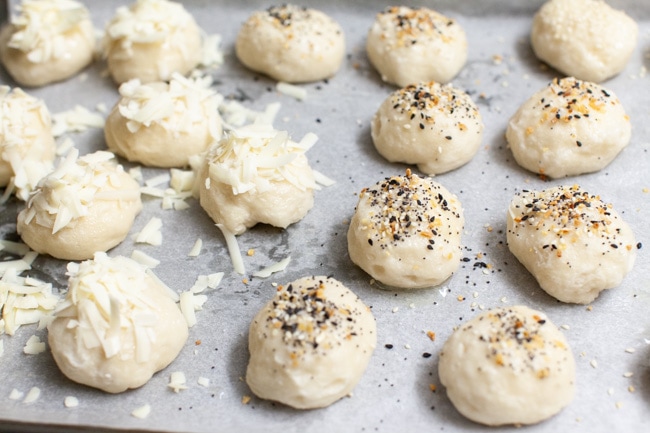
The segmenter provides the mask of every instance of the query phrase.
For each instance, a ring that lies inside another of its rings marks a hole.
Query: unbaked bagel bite
[[[169,80],[173,73],[187,74],[200,63],[202,56],[202,41],[201,30],[190,13],[179,3],[166,0],[138,0],[129,6],[122,6],[118,8],[115,15],[106,27],[104,39],[104,53],[110,73],[115,82],[119,84],[137,78],[143,83]]]
[[[55,362],[64,375],[75,382],[102,390],[109,393],[119,393],[142,386],[158,371],[170,364],[180,352],[188,338],[188,327],[185,319],[169,290],[142,265],[126,257],[109,257],[104,253],[96,253],[92,260],[68,264],[69,281],[65,299],[59,304],[53,320],[48,326],[48,341]]]
[[[188,165],[191,157],[203,153],[213,143],[221,138],[222,124],[218,110],[219,96],[209,88],[210,81],[203,78],[192,79],[174,72],[169,83],[160,81],[143,84],[137,79],[131,80],[121,85],[119,89],[121,97],[107,118],[104,133],[108,149],[131,161],[154,167],[183,167]]]
[[[242,26],[237,37],[235,48],[238,59],[249,69],[265,74],[276,80],[293,83],[309,82],[325,79],[334,75],[340,69],[345,53],[345,39],[343,31],[339,24],[326,14],[318,10],[289,4],[278,6],[272,6],[267,9],[253,13]]]
[[[258,397],[276,401],[300,409],[309,409],[325,407],[350,394],[361,378],[376,346],[377,334],[375,321],[371,310],[350,290],[334,278],[322,276],[312,276],[299,279],[284,286],[279,286],[274,296],[254,317],[250,326],[248,339],[250,358],[246,374],[246,382]]]
[[[449,83],[460,71],[467,61],[467,39],[464,31],[457,21],[428,8],[410,8],[406,6],[393,6],[388,8],[378,14],[367,35],[366,50],[370,61],[379,73],[383,81],[402,87],[420,82],[435,81],[441,83]]]
[[[508,122],[506,133],[506,139],[515,159],[521,167],[545,177],[558,178],[599,171],[608,165],[630,142],[632,129],[630,120],[621,102],[613,92],[595,83],[583,81],[571,77],[555,79],[524,102]]]
[[[431,178],[422,178],[407,169],[405,175],[389,177],[361,191],[356,209],[349,226],[347,237],[350,259],[373,278],[387,286],[410,289],[427,288],[441,284],[451,276],[460,266],[461,254],[461,238],[464,222],[463,210],[457,197]]]
[[[259,223],[269,224],[276,227],[284,228],[301,220],[313,206],[314,200],[315,178],[305,153],[318,140],[314,134],[309,133],[299,142],[292,141],[287,132],[275,130],[270,124],[253,124],[237,129],[228,131],[221,140],[213,145],[207,153],[198,174],[199,196],[201,206],[217,224],[223,224],[226,229],[235,234],[240,234]]]
[[[438,369],[440,380],[445,387],[449,398],[457,410],[472,421],[490,426],[535,424],[558,413],[574,399],[576,383],[575,362],[567,340],[556,325],[543,313],[524,306],[513,306],[492,309],[481,313],[455,330],[445,343],[440,353]]]
[[[93,61],[97,44],[94,29],[88,9],[81,3],[71,0],[24,0],[17,7],[19,13],[0,32],[0,58],[5,68],[18,84],[28,87],[41,86],[70,78],[82,70]]]
[[[117,164],[113,153],[101,151],[79,157],[76,148],[59,165],[54,171],[42,179],[28,201],[26,207],[18,214],[17,231],[27,245],[34,251],[65,260],[84,260],[92,258],[96,252],[105,252],[121,243],[126,237],[142,207],[139,184]]]
[[[617,75],[625,68],[636,47],[638,34],[638,24],[623,11],[613,9],[603,0],[548,0],[534,16],[531,31],[531,45],[538,58],[565,74],[589,81],[600,82]]]
[[[28,94],[19,88],[12,89],[7,86],[0,86],[0,187],[12,188],[17,198],[27,200],[31,192],[36,186],[40,179],[52,170],[56,149],[56,144],[52,131],[52,122],[50,113],[44,101]]]
[[[471,160],[480,147],[484,127],[479,109],[465,92],[450,85],[442,85],[432,81],[409,85],[394,92],[381,104],[371,123],[371,135],[377,151],[389,161],[416,164],[421,171],[429,175],[441,174],[457,168]]]
[[[516,194],[512,200],[507,213],[507,240],[509,249],[536,279],[543,290],[560,301],[585,304],[590,303],[604,290],[619,286],[633,266],[636,256],[636,240],[631,228],[611,205],[601,200],[600,196],[588,193],[578,185],[553,187],[540,191],[525,190]]]

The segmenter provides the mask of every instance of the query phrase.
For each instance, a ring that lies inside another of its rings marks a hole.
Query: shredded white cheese
[[[46,351],[46,343],[41,341],[39,337],[33,334],[28,340],[25,345],[23,349],[23,353],[30,355],[34,355],[42,353]]]
[[[232,263],[235,271],[242,275],[245,273],[245,268],[239,246],[236,238],[233,232],[229,230],[222,224],[215,224],[221,231],[226,241],[227,246]]]
[[[105,127],[105,118],[100,114],[94,113],[86,108],[79,105],[76,105],[73,109],[52,115],[52,120],[53,124],[52,129],[52,134],[56,137],[62,136],[63,134],[71,132],[83,132],[90,128],[95,128],[100,129]]]
[[[316,170],[313,170],[314,178],[316,183],[323,186],[328,187],[333,185],[337,182],[332,179],[326,176],[320,172]]]
[[[188,256],[192,257],[196,257],[200,255],[203,243],[202,239],[198,238],[195,242],[192,248],[188,254]]]
[[[291,257],[289,256],[279,262],[262,269],[252,275],[259,278],[266,278],[274,273],[279,272],[285,270],[289,263],[290,263]]]
[[[41,0],[22,1],[17,7],[19,14],[13,17],[11,22],[15,29],[7,45],[26,53],[29,61],[35,63],[41,63],[53,59],[58,59],[70,54],[65,48],[65,41],[67,34],[80,26],[84,20],[89,26],[89,12],[83,4],[70,0],[45,1]]]
[[[302,101],[306,99],[307,95],[307,90],[303,87],[288,83],[284,82],[278,82],[276,86],[276,90],[281,93],[294,98],[297,100]]]
[[[170,186],[177,193],[192,191],[194,184],[196,180],[196,175],[194,171],[190,170],[183,170],[171,168],[170,172],[171,178],[170,182]]]
[[[131,413],[132,416],[139,419],[144,419],[148,417],[151,411],[151,407],[149,404],[145,404],[133,410]]]
[[[156,246],[162,245],[162,234],[161,230],[162,226],[162,219],[153,216],[141,231],[135,235],[135,243],[144,243]]]
[[[117,108],[122,116],[127,120],[126,127],[132,134],[138,131],[143,127],[149,127],[153,124],[157,124],[173,134],[185,134],[190,133],[197,123],[204,122],[208,114],[215,114],[210,117],[209,131],[213,139],[218,140],[221,134],[220,121],[218,113],[218,107],[223,97],[210,88],[212,81],[210,76],[195,76],[189,78],[175,72],[168,84],[162,86],[159,82],[153,83],[142,83],[137,78],[122,84],[119,89],[121,98]],[[189,121],[178,122],[179,117]]]
[[[206,387],[206,388],[210,386],[210,379],[205,377],[200,377],[197,379],[197,383],[201,386]]]
[[[106,27],[104,44],[118,43],[125,49],[129,50],[134,43],[148,44],[165,42],[173,43],[174,39],[169,36],[181,31],[194,20],[181,3],[164,0],[140,0],[129,6],[120,6],[117,10],[115,15]]]
[[[117,176],[124,171],[122,166],[117,164],[115,157],[111,152],[100,151],[79,157],[78,149],[73,149],[60,163],[54,171],[41,180],[35,192],[28,201],[25,219],[25,224],[30,224],[34,218],[36,224],[52,229],[52,235],[68,226],[71,222],[88,214],[90,206],[97,200],[114,201],[119,205],[123,202],[131,202],[140,199],[140,193],[138,189],[126,189]]]
[[[10,393],[9,398],[9,399],[14,400],[19,400],[23,398],[24,394],[24,393],[14,388]]]
[[[76,397],[72,396],[66,396],[64,399],[64,406],[67,408],[74,408],[79,406],[79,401]]]
[[[40,388],[36,387],[32,387],[28,392],[24,399],[23,400],[23,404],[29,404],[33,403],[39,399],[41,392]]]
[[[252,191],[264,192],[273,189],[273,182],[282,181],[287,181],[302,191],[315,188],[315,182],[313,176],[305,176],[303,164],[297,157],[303,155],[316,142],[317,138],[314,134],[309,133],[298,143],[291,140],[287,132],[275,130],[271,125],[249,125],[226,133],[225,137],[210,149],[206,158],[209,165],[209,175],[210,179],[230,186],[234,195]]]
[[[51,116],[44,102],[29,95],[19,88],[12,89],[3,84],[0,88],[0,159],[9,164],[12,175],[1,199],[1,203],[5,202],[13,192],[20,200],[26,200],[41,178],[52,170],[53,165],[49,154],[54,153],[55,147],[54,138],[49,144],[47,140],[51,123]]]
[[[193,327],[197,322],[194,305],[193,297],[193,293],[191,291],[187,291],[180,294],[180,309],[182,313],[186,320],[188,327]]]
[[[193,293],[201,293],[207,289],[215,289],[220,283],[224,275],[223,271],[216,273],[211,274],[207,275],[199,275],[196,280],[194,284],[189,290]]]
[[[246,124],[261,124],[272,125],[281,107],[281,103],[272,103],[266,106],[265,110],[261,112],[253,110],[247,108],[237,101],[231,100],[226,102],[222,102],[219,106],[219,111],[224,119],[224,126],[226,129],[233,130]]]
[[[153,269],[157,267],[160,263],[160,260],[155,259],[142,251],[135,249],[131,255],[131,259],[132,259],[148,268]]]
[[[216,68],[222,65],[224,60],[224,55],[220,48],[222,37],[218,34],[203,34],[202,57],[200,65],[206,67]]]
[[[179,391],[187,389],[186,382],[186,378],[184,372],[181,371],[171,372],[170,381],[168,387],[172,389],[176,393],[180,392]]]
[[[57,143],[56,154],[58,156],[65,156],[71,149],[75,147],[74,142],[70,137],[64,137]]]
[[[119,355],[123,342],[123,335],[135,334],[135,360],[140,363],[150,359],[150,348],[153,342],[153,333],[150,328],[158,321],[155,311],[150,308],[150,301],[142,290],[149,284],[146,280],[153,272],[131,259],[120,256],[111,258],[102,252],[97,252],[93,259],[78,263],[72,262],[68,264],[69,288],[65,300],[57,307],[56,316],[75,318],[72,324],[76,341],[88,348],[100,348],[107,359]]]
[[[158,175],[146,180],[144,184],[148,187],[152,187],[167,183],[169,182],[171,178],[170,174],[166,173],[165,173]]]
[[[31,268],[30,264],[25,261],[25,257],[31,261],[32,252],[27,251],[21,260],[7,261],[1,263],[8,266],[0,268],[0,311],[2,315],[0,322],[0,335],[4,333],[12,336],[20,326],[38,323],[40,328],[45,327],[60,298],[52,291],[52,284],[43,282],[35,278],[25,277],[18,275],[23,271]],[[5,243],[12,250],[25,252],[17,243],[15,246]]]

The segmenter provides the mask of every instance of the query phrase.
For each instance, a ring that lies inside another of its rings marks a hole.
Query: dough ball
[[[78,151],[72,151],[55,171],[43,178],[34,192],[30,197],[25,208],[18,214],[17,231],[27,245],[34,251],[64,260],[83,260],[92,258],[95,252],[104,252],[116,246],[125,239],[137,215],[142,208],[138,183],[117,164],[112,153],[102,151],[86,155],[77,159]]]
[[[295,83],[316,81],[331,77],[339,70],[345,55],[345,40],[343,31],[339,24],[323,12],[313,9],[287,4],[280,6],[273,6],[263,11],[257,11],[242,25],[236,40],[236,55],[243,64],[250,69],[267,75],[276,80]]]
[[[534,424],[555,415],[572,401],[575,393],[575,361],[564,335],[543,313],[524,306],[513,306],[494,309],[481,313],[455,331],[444,344],[439,358],[439,375],[441,383],[446,387],[447,395],[457,410],[472,421],[491,426],[511,424]]]
[[[41,86],[70,78],[92,63],[96,45],[94,30],[88,10],[82,3],[70,0],[24,0],[17,8],[20,14],[12,19],[11,24],[4,27],[0,32],[0,59],[7,71],[17,83],[29,87]]]
[[[180,352],[188,338],[187,322],[166,288],[147,272],[145,267],[128,258],[120,256],[110,258],[104,253],[96,253],[93,259],[78,264],[73,262],[68,265],[69,284],[65,299],[48,327],[48,340],[55,362],[64,375],[73,381],[111,393],[117,393],[142,386],[158,371],[170,364]]]
[[[550,0],[543,5],[534,17],[531,32],[532,47],[538,58],[565,74],[589,81],[600,82],[616,75],[624,69],[634,50],[637,42],[638,26],[636,22],[622,11],[614,10],[602,0]]]
[[[477,152],[481,143],[484,125],[477,107],[466,93],[449,85],[443,85],[433,82],[424,82],[407,86],[394,92],[382,103],[374,117],[371,126],[371,133],[374,145],[380,154],[389,161],[416,164],[421,171],[430,175],[440,174],[457,168],[468,162]]]
[[[206,156],[198,175],[200,204],[213,220],[235,234],[240,234],[258,223],[264,223],[283,228],[301,220],[313,206],[313,193],[315,186],[314,174],[304,153],[316,140],[315,134],[307,134],[300,143],[293,142],[286,132],[274,130],[271,125],[250,125],[227,133],[225,137],[210,149]]]
[[[448,279],[459,268],[461,256],[461,235],[464,223],[463,210],[456,196],[430,178],[421,178],[407,169],[406,175],[389,177],[371,187],[363,189],[359,195],[359,200],[348,230],[348,249],[351,260],[378,281],[389,286],[412,289],[436,286]]]
[[[302,278],[279,288],[274,297],[254,317],[249,330],[249,342],[250,360],[247,368],[246,382],[258,397],[276,401],[300,409],[308,409],[324,407],[351,393],[363,374],[376,346],[377,335],[375,321],[370,309],[352,292],[338,281],[330,277],[311,276]]]
[[[175,73],[169,83],[161,82],[142,84],[138,79],[130,80],[119,87],[121,98],[108,116],[104,130],[106,142],[110,150],[130,161],[139,162],[147,166],[166,167],[183,167],[188,165],[190,157],[202,153],[215,141],[220,139],[222,132],[221,118],[218,113],[218,100],[216,94],[209,89],[209,81],[204,79],[189,79]]]
[[[56,144],[52,132],[52,123],[49,111],[43,101],[29,95],[19,88],[11,89],[7,86],[0,86],[0,187],[14,188],[16,196],[22,200],[26,200],[41,178],[52,169],[56,150]]]
[[[165,0],[138,0],[129,7],[123,6],[117,9],[116,15],[107,25],[104,42],[104,55],[107,61],[109,71],[115,82],[122,83],[136,78],[143,82],[168,81],[175,72],[185,75],[199,64],[202,56],[202,46],[201,31],[194,19],[185,9],[182,4]]]
[[[610,204],[603,202],[598,196],[590,194],[577,186],[561,186],[539,191],[523,191],[515,195],[509,207],[507,218],[507,241],[510,250],[531,273],[546,292],[560,301],[585,304],[592,302],[603,290],[618,286],[633,266],[636,255],[636,241],[631,229]]]
[[[404,6],[387,8],[378,14],[367,36],[366,49],[370,61],[380,74],[384,81],[403,87],[413,83],[433,81],[444,83],[451,81],[465,65],[467,58],[467,40],[463,28],[454,20],[426,7],[414,9]]]
[[[509,121],[506,133],[506,139],[518,164],[530,171],[553,178],[558,178],[598,171],[608,165],[630,141],[631,133],[631,122],[621,103],[614,93],[594,83],[582,81],[570,77],[554,80],[545,88],[535,94],[522,105]]]

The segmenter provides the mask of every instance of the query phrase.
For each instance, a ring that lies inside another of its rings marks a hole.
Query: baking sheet
[[[307,154],[313,167],[338,182],[316,193],[315,206],[305,219],[284,231],[261,225],[238,237],[241,250],[255,249],[255,255],[244,257],[248,275],[291,254],[292,262],[286,270],[267,279],[249,278],[248,285],[233,271],[223,237],[195,200],[187,211],[163,211],[158,200],[148,199],[132,230],[137,233],[153,215],[163,219],[163,246],[136,246],[161,262],[154,272],[177,292],[189,289],[199,274],[224,271],[226,276],[216,291],[211,292],[185,347],[176,361],[139,389],[113,396],[69,382],[58,370],[49,352],[29,357],[21,352],[26,341],[33,333],[46,340],[45,332],[24,326],[14,337],[1,336],[6,352],[0,360],[0,431],[34,430],[107,429],[199,432],[206,431],[413,431],[421,429],[477,431],[485,428],[464,419],[452,406],[437,378],[437,354],[454,327],[475,316],[483,308],[521,304],[545,311],[554,323],[563,326],[577,362],[577,392],[574,402],[555,417],[525,429],[530,432],[581,431],[642,431],[650,425],[650,284],[647,248],[640,249],[635,267],[620,287],[604,293],[589,306],[561,304],[545,294],[505,246],[505,211],[514,193],[522,188],[537,189],[573,182],[613,203],[644,244],[650,231],[649,110],[649,79],[645,73],[650,42],[650,8],[643,2],[617,0],[609,3],[626,9],[640,24],[639,44],[625,72],[604,84],[620,97],[633,123],[632,143],[602,172],[561,180],[544,181],[518,167],[504,141],[506,122],[522,102],[556,75],[534,58],[527,40],[531,18],[541,1],[428,1],[433,7],[458,19],[468,34],[470,59],[453,84],[468,91],[478,103],[485,122],[484,146],[470,163],[436,179],[459,197],[465,209],[464,256],[470,259],[443,287],[429,290],[397,292],[380,290],[364,272],[349,263],[345,233],[360,190],[387,176],[403,173],[406,165],[386,163],[373,148],[368,125],[377,107],[394,88],[381,82],[364,55],[365,35],[376,14],[388,1],[305,1],[300,4],[315,5],[341,22],[346,34],[348,56],[341,71],[329,81],[304,85],[309,97],[301,103],[274,91],[275,82],[245,70],[233,56],[233,44],[239,26],[252,11],[271,5],[265,1],[183,2],[206,32],[222,34],[225,64],[213,73],[219,93],[240,99],[248,107],[260,110],[273,101],[283,103],[275,125],[297,138],[314,131],[321,139]],[[254,397],[243,379],[247,362],[247,331],[250,320],[275,291],[272,282],[285,283],[309,274],[333,275],[358,294],[371,307],[378,324],[378,346],[353,396],[321,410],[299,411]],[[111,106],[119,99],[115,86],[103,73],[105,66],[97,62],[80,77],[29,92],[45,100],[53,114],[80,104],[92,110],[99,102]],[[40,257],[31,273],[61,288],[65,286],[65,262]],[[71,136],[83,153],[105,148],[102,131],[93,130]],[[1,238],[15,240],[15,217],[19,204],[12,202],[0,210]],[[103,26],[114,13],[115,3],[87,1],[96,26]],[[26,393],[34,385],[42,390],[40,399],[30,405],[7,398],[13,388]],[[190,389],[175,393],[166,387],[172,371],[184,371]],[[129,255],[136,245],[129,238],[109,254]],[[147,403],[153,407],[147,419],[135,419],[130,412]],[[203,253],[194,259],[187,256],[197,237],[204,241]],[[69,394],[80,399],[79,407],[66,409],[62,403]],[[200,376],[211,379],[207,389],[195,383]],[[146,179],[165,171],[144,169]],[[434,342],[424,334],[430,330],[437,334]],[[0,81],[14,85],[3,71]],[[477,262],[489,263],[493,268],[485,270]],[[242,404],[242,396],[252,396],[250,403]]]

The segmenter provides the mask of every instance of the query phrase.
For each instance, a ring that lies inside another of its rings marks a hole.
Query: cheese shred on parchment
[[[221,231],[226,241],[227,246],[231,260],[233,264],[234,270],[238,273],[242,275],[245,273],[245,268],[242,257],[240,249],[235,235],[222,224],[215,224]]]
[[[36,258],[36,252],[30,251],[25,244],[7,241],[0,241],[0,249],[5,253],[21,256],[23,258],[0,262],[0,311],[1,315],[0,322],[0,335],[5,333],[12,336],[20,326],[39,323],[39,329],[43,329],[51,317],[60,297],[52,290],[52,284],[44,282],[32,277],[21,276],[22,271],[31,270],[31,262]],[[40,346],[36,345],[27,350],[39,351]]]

